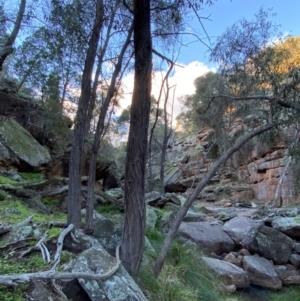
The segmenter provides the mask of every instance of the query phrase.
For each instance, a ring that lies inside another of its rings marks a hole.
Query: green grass
[[[300,301],[300,287],[295,285],[293,286],[284,287],[282,290],[278,291],[273,291],[268,294],[268,301],[283,301],[281,300],[288,301]]]
[[[18,274],[30,272],[34,272],[48,269],[49,268],[48,264],[44,262],[40,253],[35,252],[25,257],[18,259],[14,258],[10,258],[7,256],[0,256],[0,274]],[[27,285],[20,285],[14,288],[4,287],[0,287],[0,300],[11,301],[21,301],[25,300],[24,293],[27,289]]]
[[[21,172],[19,173],[22,178],[24,181],[33,182],[39,182],[43,180],[44,180],[44,175],[41,173]]]
[[[113,214],[115,213],[119,213],[119,212],[116,208],[114,204],[105,204],[101,205],[97,205],[95,208],[95,210],[99,213],[109,213]]]
[[[206,267],[204,263],[201,259],[200,254],[188,249],[179,242],[175,240],[171,246],[164,266],[157,279],[152,272],[152,267],[157,255],[161,248],[164,238],[162,234],[156,230],[148,230],[146,235],[154,250],[147,249],[144,253],[147,259],[147,265],[142,267],[138,277],[138,282],[147,298],[152,301],[221,301],[230,300],[228,295],[221,293],[218,288],[222,281],[214,276]]]
[[[38,213],[31,209],[23,202],[19,200],[5,200],[0,202],[0,217],[1,223],[9,224],[13,224],[18,223],[22,221],[31,215],[33,215],[33,221],[38,223],[41,222],[52,222],[54,221],[65,222],[67,218],[65,213],[60,212],[56,212],[52,215],[40,213]]]
[[[10,186],[14,186],[19,183],[9,178],[4,176],[0,176],[0,184],[2,184]]]

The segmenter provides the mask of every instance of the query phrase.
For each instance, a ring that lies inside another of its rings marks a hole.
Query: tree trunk
[[[178,212],[174,221],[164,241],[164,243],[160,253],[154,265],[153,269],[156,276],[159,274],[163,266],[172,240],[175,236],[182,221],[184,217],[194,201],[207,184],[212,178],[221,165],[223,165],[230,156],[238,150],[248,141],[252,138],[264,132],[269,130],[276,125],[268,123],[258,128],[247,134],[242,137],[220,157],[214,164],[210,170],[200,182]]]
[[[164,168],[166,157],[167,144],[172,133],[172,128],[168,134],[168,122],[167,109],[167,105],[169,97],[170,89],[168,82],[168,77],[167,78],[166,76],[166,80],[167,92],[165,97],[164,106],[164,136],[162,146],[161,158],[160,163],[160,179],[164,188],[164,174],[165,168]],[[169,69],[167,75],[168,76],[172,69],[173,68],[173,64],[172,64]]]
[[[133,30],[132,25],[129,30],[127,38],[118,57],[118,61],[115,67],[110,84],[107,95],[103,104],[101,108],[94,138],[89,166],[88,189],[88,195],[86,213],[86,220],[85,229],[86,233],[91,234],[93,231],[94,226],[93,223],[94,199],[95,172],[96,165],[98,152],[100,147],[101,139],[104,129],[105,119],[109,106],[114,95],[116,84],[117,79],[121,70],[124,55],[128,46],[129,45]]]
[[[91,81],[100,34],[102,28],[104,8],[103,7],[103,0],[97,0],[96,14],[92,31],[88,46],[82,78],[81,93],[79,100],[78,108],[76,116],[76,120],[72,142],[72,147],[69,168],[69,180],[68,203],[68,224],[74,224],[75,227],[79,227],[81,218],[81,203],[80,199],[81,189],[81,176],[82,158],[84,141],[88,120],[88,109],[92,104],[90,103],[91,97]]]
[[[0,71],[2,70],[3,64],[5,60],[13,51],[13,45],[19,32],[22,22],[25,10],[26,4],[26,0],[21,0],[17,17],[16,21],[14,25],[13,30],[9,37],[7,39],[2,49],[0,49]]]
[[[159,113],[159,106],[163,90],[164,86],[165,83],[169,75],[173,68],[173,64],[172,62],[161,84],[159,95],[157,102],[156,111],[155,120],[152,127],[150,131],[149,144],[148,149],[149,167],[150,179],[154,178],[153,177],[152,170],[152,143],[155,129],[157,124]]]
[[[150,23],[150,0],[134,0],[134,40],[135,62],[135,69],[134,86],[131,109],[131,113],[130,128],[126,161],[125,178],[125,193],[124,197],[125,211],[121,250],[122,261],[124,265],[131,274],[135,274],[138,272],[142,257],[144,243],[145,221],[145,211],[144,192],[147,146],[147,142],[149,119],[150,110],[151,90],[152,54],[152,45]]]

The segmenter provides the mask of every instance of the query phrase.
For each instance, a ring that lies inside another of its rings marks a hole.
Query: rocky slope
[[[209,202],[227,201],[232,203],[239,202],[245,202],[268,203],[276,198],[278,205],[287,205],[294,204],[300,201],[299,195],[295,195],[293,172],[288,152],[287,145],[282,137],[278,137],[276,141],[271,143],[265,143],[259,140],[255,140],[249,143],[236,153],[226,164],[220,168],[215,176],[199,196],[198,200]],[[210,168],[211,164],[215,161],[211,151],[211,134],[212,130],[206,129],[196,135],[178,139],[173,142],[168,150],[168,162],[166,166],[166,180],[165,187],[166,191],[171,192],[181,193],[185,196],[189,195]],[[286,132],[280,134],[287,136]]]

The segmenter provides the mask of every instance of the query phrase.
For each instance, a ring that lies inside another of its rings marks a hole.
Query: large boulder
[[[257,229],[252,231],[243,239],[242,243],[243,247],[268,259],[273,260],[276,264],[280,264],[287,263],[290,257],[292,251],[293,245],[293,240],[289,237],[282,233],[276,230],[266,226],[262,226]]]
[[[300,239],[300,219],[297,215],[296,217],[277,217],[272,220],[272,227],[277,230],[291,237],[296,239]]]
[[[217,259],[207,257],[203,257],[204,262],[207,264],[208,268],[214,271],[215,273],[226,281],[228,285],[235,285],[236,288],[244,288],[249,286],[250,282],[247,273],[242,269],[231,263]]]
[[[247,273],[249,277],[251,284],[273,289],[281,289],[282,283],[279,277],[272,264],[266,259],[262,257],[256,256],[244,256],[243,263],[243,268]]]
[[[45,116],[43,108],[35,101],[23,98],[17,95],[9,94],[13,92],[13,86],[8,87],[7,85],[1,90],[1,82],[0,84],[0,116],[8,118],[12,117],[32,135],[36,138],[39,133],[43,132],[45,121]]]
[[[87,294],[91,301],[97,301],[101,300],[112,301],[148,301],[135,282],[122,265],[121,265],[117,272],[106,280],[98,280],[100,281],[92,280],[78,279],[80,284]],[[102,274],[111,269],[111,267],[115,265],[115,258],[109,255],[101,245],[97,246],[84,251],[76,258],[74,259],[66,266],[65,271],[74,273],[79,272],[84,272],[93,274],[97,273]]]
[[[180,226],[178,233],[179,235],[192,241],[196,243],[205,254],[216,253],[216,254],[227,253],[235,249],[235,243],[230,237],[222,228],[222,224],[215,222],[183,222]]]
[[[17,166],[21,170],[33,170],[37,169],[50,161],[50,155],[47,149],[41,146],[34,137],[29,134],[26,130],[13,119],[2,119],[0,122],[0,148],[1,150],[0,159],[4,164],[11,164]]]
[[[241,216],[237,216],[224,224],[223,229],[233,240],[236,244],[240,244],[247,235],[249,233],[256,230],[261,226],[263,225],[263,221],[258,220],[254,220],[250,218]]]

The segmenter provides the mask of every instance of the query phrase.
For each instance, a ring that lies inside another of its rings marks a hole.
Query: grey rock
[[[186,215],[183,219],[183,222],[197,222],[206,221],[206,215],[204,214],[195,212],[191,210],[188,210],[187,214]]]
[[[289,260],[296,268],[298,268],[300,264],[300,255],[298,254],[291,254]]]
[[[282,233],[274,229],[264,226],[262,226],[257,229],[252,230],[243,240],[242,243],[243,247],[268,259],[273,261],[277,264],[287,263],[289,259],[292,250],[293,244],[293,240],[289,237]]]
[[[122,265],[121,265],[117,272],[107,279],[102,281],[79,279],[79,283],[86,292],[92,301],[106,300],[107,301],[148,301],[135,282]],[[78,257],[74,259],[66,266],[65,271],[72,272],[80,272],[97,273],[102,274],[108,271],[114,263],[115,258],[108,254],[102,246],[95,248],[91,248],[81,253]]]
[[[157,216],[154,208],[150,207],[151,206],[146,206],[146,228],[149,229],[153,230],[155,227],[157,220]]]
[[[267,288],[276,289],[282,289],[282,283],[279,277],[272,264],[266,259],[262,257],[256,256],[244,256],[243,263],[243,268],[247,273],[249,277],[251,284],[256,285]]]
[[[275,217],[272,221],[272,227],[277,230],[282,232],[287,235],[293,238],[300,238],[300,221],[299,217]]]
[[[288,269],[286,266],[280,265],[281,266],[276,266],[274,267],[281,280],[284,285],[300,284],[300,272],[295,270]]]
[[[51,292],[44,283],[43,281],[32,281],[30,284],[29,289],[30,293],[29,294],[30,299],[28,299],[32,301],[51,300],[55,300],[50,297],[51,296]]]
[[[12,162],[16,165],[21,169],[24,168],[24,163],[32,168],[37,168],[44,164],[49,163],[50,159],[50,155],[47,149],[41,146],[34,137],[33,137],[20,125],[12,119],[8,119],[0,122],[0,144],[8,150],[9,156],[4,158],[3,156],[7,156],[7,152],[2,153],[2,160],[7,160]]]
[[[197,243],[200,248],[205,254],[209,254],[213,252],[217,254],[226,253],[234,250],[235,245],[232,239],[224,231],[221,224],[216,222],[210,222],[212,223],[206,222],[183,222],[180,226],[178,233],[181,237],[187,238]]]
[[[241,244],[242,241],[248,233],[259,228],[259,227],[263,225],[263,222],[261,221],[254,220],[250,218],[241,216],[239,216],[232,219],[224,224],[223,229],[233,240],[236,244]]]
[[[295,243],[293,248],[295,252],[300,253],[300,243]]]
[[[228,285],[234,285],[238,288],[244,288],[249,286],[250,282],[247,273],[242,269],[238,267],[233,264],[217,259],[207,257],[203,257],[204,262],[207,264],[208,268],[209,268],[215,272],[215,273],[226,281]]]

